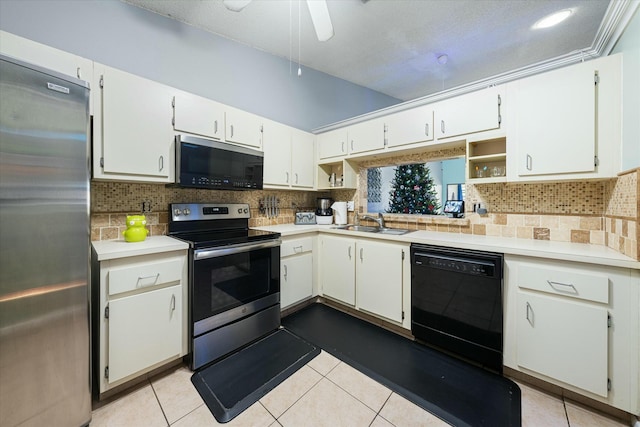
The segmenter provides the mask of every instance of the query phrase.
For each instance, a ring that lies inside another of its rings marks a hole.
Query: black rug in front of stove
[[[197,390],[218,422],[224,423],[229,421],[253,404],[320,353],[320,349],[288,331],[280,329],[219,361],[200,369],[192,375],[191,380]]]
[[[521,391],[515,383],[501,376],[479,368],[322,304],[315,303],[282,319],[282,326],[319,347],[386,386],[392,390],[445,421],[455,426],[521,426]]]

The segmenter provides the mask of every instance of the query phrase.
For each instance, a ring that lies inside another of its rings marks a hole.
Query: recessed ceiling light
[[[569,17],[573,13],[573,9],[566,9],[559,11],[549,15],[541,19],[534,24],[532,28],[535,29],[549,28],[560,23]]]

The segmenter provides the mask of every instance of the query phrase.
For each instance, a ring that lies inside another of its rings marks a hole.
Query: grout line
[[[568,413],[566,406],[566,402],[564,396],[561,397],[561,398],[566,419],[567,423],[567,427],[570,427],[570,423]]]
[[[152,383],[150,379],[148,378],[147,380],[152,390],[160,408],[164,418],[167,426],[170,426],[167,416],[163,408],[159,398]]]

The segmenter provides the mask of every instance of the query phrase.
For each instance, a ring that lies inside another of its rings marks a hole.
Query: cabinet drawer
[[[182,277],[183,259],[170,259],[157,262],[152,262],[110,269],[108,275],[108,294],[111,295],[172,282],[179,282]]]
[[[609,295],[609,278],[602,274],[593,273],[580,271],[576,269],[556,267],[546,267],[523,264],[518,267],[518,287],[523,288],[530,289],[553,294],[585,300],[603,303],[608,303]]]
[[[300,253],[311,252],[313,248],[312,237],[302,238],[283,241],[281,245],[281,257],[284,257]]]

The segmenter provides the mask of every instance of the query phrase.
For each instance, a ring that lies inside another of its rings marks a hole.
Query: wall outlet
[[[355,208],[354,207],[354,201],[347,201],[347,209],[349,212],[353,212]]]

